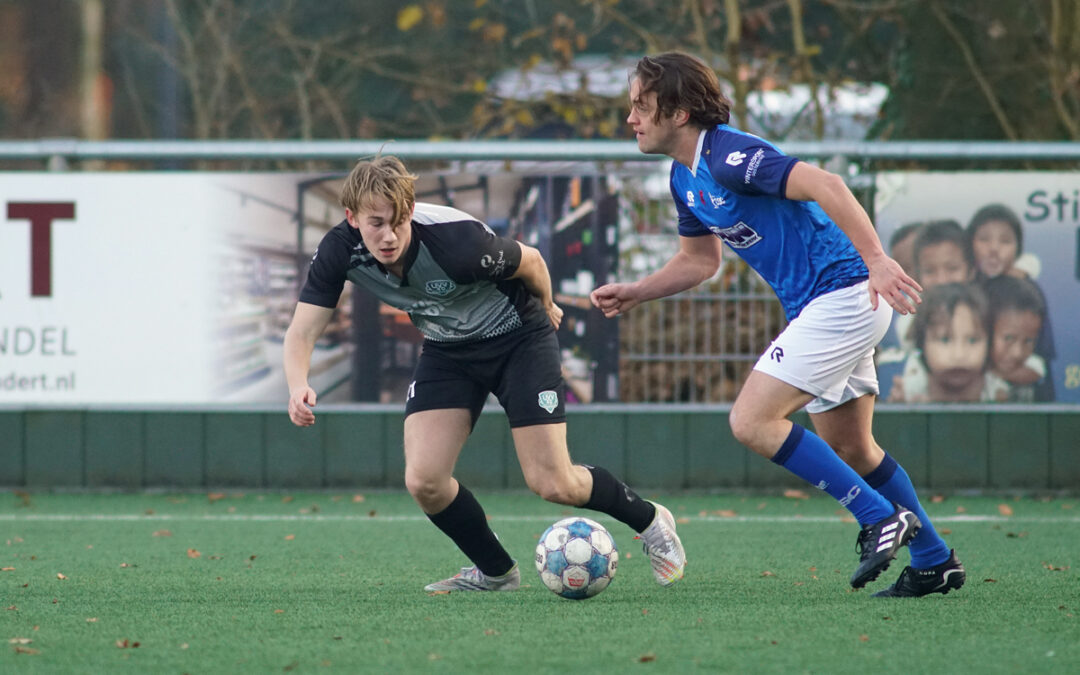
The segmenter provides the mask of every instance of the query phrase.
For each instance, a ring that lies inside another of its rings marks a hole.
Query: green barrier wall
[[[209,409],[177,408],[145,410],[87,408],[49,409],[0,407],[0,487],[49,489],[110,488],[114,489],[243,487],[248,488],[403,488],[402,413],[400,406],[320,406],[317,425],[303,430],[292,425],[282,407]],[[881,406],[875,415],[876,440],[902,463],[917,486],[938,489],[1080,490],[1080,406],[943,406],[919,408]],[[605,466],[638,489],[727,489],[803,487],[799,480],[735,442],[726,421],[730,406],[572,406],[569,411],[569,444],[575,461]],[[467,485],[487,489],[525,489],[506,421],[499,409],[485,410],[459,461],[456,474]],[[800,413],[795,420],[807,425],[808,417]]]

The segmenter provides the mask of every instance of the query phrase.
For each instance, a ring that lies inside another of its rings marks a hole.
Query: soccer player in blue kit
[[[604,512],[640,533],[656,582],[667,587],[683,577],[686,557],[669,509],[641,498],[604,468],[572,463],[567,445],[564,387],[556,332],[564,312],[553,301],[549,270],[537,249],[497,235],[484,224],[456,208],[415,202],[414,177],[397,157],[381,156],[357,163],[345,181],[340,196],[347,218],[326,233],[319,245],[284,340],[284,366],[290,394],[288,408],[291,421],[302,428],[314,424],[317,395],[308,382],[314,346],[331,319],[347,280],[407,313],[426,339],[406,396],[404,430],[405,478],[406,488],[433,524],[451,539],[472,563],[454,576],[425,586],[428,591],[513,591],[520,586],[520,569],[489,526],[484,510],[471,491],[453,477],[454,466],[489,394],[494,393],[507,414],[516,451],[527,486],[548,501]]]
[[[782,153],[770,143],[728,125],[731,104],[722,94],[714,71],[696,57],[676,52],[642,58],[631,75],[629,117],[640,151],[673,157],[670,187],[678,212],[679,252],[658,271],[637,282],[607,284],[594,289],[590,299],[608,318],[626,312],[642,302],[679,293],[712,277],[720,267],[723,242],[758,272],[775,291],[790,323],[761,356],[736,397],[729,419],[735,439],[834,497],[853,514],[861,526],[856,545],[861,559],[849,583],[859,589],[882,574],[904,544],[910,547],[911,563],[894,583],[875,596],[916,597],[958,589],[965,581],[965,569],[931,524],[904,469],[875,442],[871,427],[878,387],[872,353],[890,325],[892,311],[914,314],[922,288],[885,254],[869,217],[840,177]],[[806,407],[817,433],[787,420],[790,414]]]

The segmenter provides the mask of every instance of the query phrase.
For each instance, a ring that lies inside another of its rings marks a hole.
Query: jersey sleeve
[[[521,261],[521,248],[515,240],[498,236],[484,224],[477,220],[446,223],[430,228],[428,235],[437,240],[437,245],[430,247],[439,264],[456,283],[472,283],[482,281],[498,282],[510,278],[517,270]]]
[[[309,264],[308,275],[299,297],[300,302],[331,308],[335,308],[339,302],[346,278],[350,254],[348,247],[331,230],[323,238]]]
[[[710,150],[706,156],[710,173],[717,183],[736,193],[752,196],[767,196],[785,198],[787,180],[792,168],[799,160],[785,154],[764,140],[748,134],[718,134],[712,140]]]
[[[712,234],[697,218],[687,206],[684,195],[680,195],[675,179],[676,163],[672,161],[671,175],[669,182],[669,188],[676,208],[678,223],[678,235],[688,237],[694,237]]]

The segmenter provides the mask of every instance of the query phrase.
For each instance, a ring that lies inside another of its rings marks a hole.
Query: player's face
[[[639,80],[635,77],[630,84],[630,112],[626,120],[634,130],[639,150],[647,154],[668,154],[675,146],[677,128],[671,118],[661,116],[659,120],[656,119],[657,107],[657,97],[655,92],[642,92]]]
[[[379,262],[385,266],[394,266],[401,262],[411,242],[411,223],[412,211],[406,213],[397,224],[393,222],[394,209],[390,201],[382,197],[378,197],[370,208],[360,209],[355,212],[346,209],[347,220],[351,226],[359,231],[365,246]]]
[[[1003,374],[1012,372],[1021,367],[1034,351],[1041,325],[1041,318],[1035,312],[1015,309],[999,311],[994,321],[991,357],[995,369]]]
[[[976,380],[982,373],[988,350],[988,338],[974,310],[968,304],[957,304],[951,317],[946,320],[928,326],[924,346],[924,356],[930,373],[946,390],[962,390]]]
[[[922,247],[920,251],[916,262],[918,271],[918,280],[925,290],[948,283],[961,283],[969,281],[973,278],[973,271],[969,266],[961,247],[953,242],[949,241]]]
[[[977,267],[985,276],[990,278],[998,276],[1010,269],[1015,261],[1018,254],[1018,243],[1012,227],[1007,222],[994,220],[986,222],[979,226],[972,239],[972,247]]]

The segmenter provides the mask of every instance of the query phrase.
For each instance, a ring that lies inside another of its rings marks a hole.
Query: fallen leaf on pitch
[[[9,611],[17,611],[17,606],[13,605],[6,607],[6,610]]]
[[[194,559],[201,557],[201,553],[197,550],[193,548],[189,548],[187,551],[187,557]]]
[[[1014,515],[1014,510],[1008,505],[1003,503],[998,505],[998,510],[1001,515],[1008,517]]]
[[[62,580],[66,580],[68,577],[65,575],[61,573],[57,573],[57,579]]]
[[[34,641],[29,638],[17,637],[9,639],[9,644],[19,644],[23,645],[30,644]]]
[[[722,509],[720,510],[713,511],[713,515],[720,517],[729,518],[733,518],[738,516],[737,511],[730,509]]]
[[[931,497],[931,502],[934,503],[941,503],[945,501],[945,499],[944,495],[936,494]]]
[[[295,535],[293,534],[288,534],[283,538],[287,541],[291,541],[295,539]]]
[[[679,524],[686,524],[690,522],[689,518],[685,516],[681,516],[677,518],[676,519],[676,523]]]
[[[433,591],[428,593],[428,595],[447,595],[451,592],[449,591],[444,590],[441,590],[437,591]]]
[[[368,516],[371,517],[375,517],[377,514],[376,510],[373,509],[368,512]]]
[[[484,630],[484,635],[487,636],[495,636],[500,634],[499,630],[489,628]]]
[[[991,578],[985,578],[984,581],[984,583],[996,583],[997,581],[997,579]]]
[[[36,655],[41,653],[39,650],[27,647],[19,646],[14,647],[15,654],[19,654]]]
[[[805,491],[797,489],[786,489],[783,494],[784,497],[791,499],[809,499],[809,495]]]
[[[950,535],[952,534],[952,530],[948,528],[943,528],[939,530],[939,533],[943,535]]]
[[[6,572],[15,571],[16,567],[2,567],[4,568],[0,568],[0,572]]]
[[[761,571],[761,576],[764,577],[772,577],[777,576],[772,571],[766,570],[762,572]]]
[[[285,612],[285,610],[281,609],[275,609],[274,612],[276,614],[281,614]]]
[[[1018,532],[1020,533],[1007,532],[1006,535],[1007,538],[1024,538],[1029,534],[1025,531]]]
[[[167,530],[159,530],[152,533],[152,537],[169,537],[173,536],[172,531],[165,529]]]
[[[94,623],[98,621],[98,617],[90,617],[86,619],[87,624],[88,623]]]
[[[655,662],[656,658],[655,654],[651,653],[647,653],[642,655],[637,660],[642,663],[651,662]]]
[[[226,498],[225,493],[217,492],[213,493],[208,493],[207,498],[212,503]]]
[[[966,508],[962,506],[958,506],[956,509],[956,513],[966,513]]]
[[[863,642],[868,642],[870,638],[869,639],[869,635],[863,634],[859,636],[859,640]]]
[[[351,498],[352,503],[363,503],[366,499],[363,494],[356,494]]]
[[[114,643],[116,647],[121,649],[128,648],[137,648],[140,646],[140,642],[136,641],[130,641],[127,639],[118,640]]]
[[[294,497],[290,495],[287,495],[282,498],[282,503],[289,503],[293,501]]]
[[[1053,571],[1064,571],[1069,569],[1069,565],[1060,566],[1045,562],[1043,562],[1043,567],[1048,570]]]

